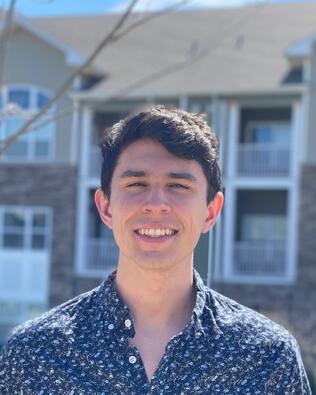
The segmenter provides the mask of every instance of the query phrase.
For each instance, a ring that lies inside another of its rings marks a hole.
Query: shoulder
[[[288,330],[264,316],[206,287],[207,299],[206,305],[208,325],[216,326],[217,334],[214,342],[209,336],[207,342],[214,345],[218,351],[219,358],[224,358],[226,366],[229,362],[248,380],[250,376],[253,382],[264,383],[265,393],[270,394],[311,394],[310,389],[302,361],[298,344],[296,340]]]
[[[38,318],[28,321],[14,329],[10,338],[3,348],[0,353],[0,394],[11,394],[16,393],[13,389],[25,387],[30,388],[36,388],[48,377],[43,374],[44,371],[54,379],[55,375],[53,367],[62,367],[69,355],[75,355],[79,346],[80,341],[84,341],[86,334],[90,332],[89,326],[97,320],[100,309],[100,305],[103,293],[99,291],[102,285],[92,290],[80,295],[52,309]]]
[[[71,299],[60,305],[53,308],[39,317],[32,320],[27,321],[23,324],[15,328],[13,334],[22,334],[29,331],[32,332],[45,329],[61,330],[69,324],[73,322],[73,320],[79,314],[83,315],[88,313],[89,309],[94,307],[94,301],[97,295],[100,286],[92,290],[81,294]]]
[[[87,322],[91,309],[97,309],[98,288],[78,296],[52,309],[38,318],[28,321],[14,329],[11,336],[0,352],[0,393],[11,394],[13,388],[17,388],[22,382],[30,385],[29,381],[38,381],[41,376],[41,365],[44,366],[47,360],[58,360],[60,355],[65,355],[70,348],[76,341],[76,336],[74,333],[82,322]]]
[[[37,348],[41,348],[49,345],[53,343],[58,345],[59,342],[64,342],[71,341],[71,336],[72,332],[77,326],[78,319],[85,320],[89,315],[89,309],[94,307],[94,300],[97,294],[99,286],[91,291],[81,294],[70,300],[58,306],[53,308],[39,317],[28,321],[14,328],[10,337],[7,343],[4,347],[1,354],[2,359],[8,358],[12,359],[15,355],[19,356],[28,354],[31,351],[36,353]]]
[[[276,323],[265,316],[213,290],[207,288],[208,304],[216,321],[217,326],[226,337],[243,343],[255,346],[265,347],[281,345],[286,345],[291,348],[296,347],[296,341],[287,329]]]

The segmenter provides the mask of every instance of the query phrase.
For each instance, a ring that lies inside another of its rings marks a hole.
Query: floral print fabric
[[[197,294],[196,304],[190,321],[184,329],[170,340],[154,376],[148,381],[142,361],[136,348],[130,345],[128,339],[135,334],[133,322],[128,309],[117,294],[114,283],[115,271],[97,288],[57,307],[37,319],[27,322],[16,329],[0,355],[0,395],[53,395],[57,394],[74,395],[94,394],[99,395],[133,394],[162,395],[223,394],[236,395],[288,394],[299,395],[311,394],[296,341],[286,330],[259,314],[205,287],[196,270],[194,277]]]

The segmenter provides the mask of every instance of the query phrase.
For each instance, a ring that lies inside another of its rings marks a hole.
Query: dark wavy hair
[[[111,192],[111,184],[112,176],[120,155],[124,149],[132,143],[140,139],[149,138],[163,145],[168,152],[180,158],[197,161],[201,166],[207,180],[207,203],[212,200],[217,192],[221,190],[222,177],[219,162],[219,144],[216,136],[207,124],[203,116],[198,114],[188,112],[175,108],[167,108],[163,106],[157,106],[148,110],[143,111],[136,115],[131,115],[115,124],[111,128],[106,129],[99,145],[102,151],[103,160],[101,174],[101,189],[110,200]]]

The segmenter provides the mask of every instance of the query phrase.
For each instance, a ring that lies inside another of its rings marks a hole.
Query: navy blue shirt
[[[135,335],[134,325],[128,309],[119,297],[115,288],[115,271],[97,288],[53,309],[39,318],[25,323],[16,329],[0,355],[0,395],[39,395],[62,394],[69,395],[92,394],[129,394],[173,394],[221,394],[237,395],[288,394],[311,394],[297,343],[286,330],[263,316],[205,287],[198,274],[194,271],[194,281],[197,291],[196,303],[190,321],[187,326],[170,340],[156,371],[149,383],[138,349],[129,344],[129,339]]]

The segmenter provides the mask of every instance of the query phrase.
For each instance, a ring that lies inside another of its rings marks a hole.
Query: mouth
[[[158,239],[159,238],[174,236],[177,232],[175,229],[169,228],[139,228],[134,231],[137,235],[141,236],[145,236],[145,237]]]

